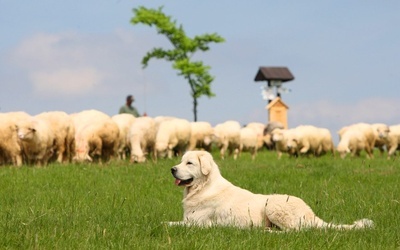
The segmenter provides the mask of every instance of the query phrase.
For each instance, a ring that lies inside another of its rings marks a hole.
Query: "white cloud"
[[[11,56],[12,62],[18,67],[25,71],[36,95],[44,96],[82,95],[90,92],[100,85],[104,79],[104,75],[93,60],[89,48],[89,43],[82,38],[79,34],[70,32],[65,32],[56,34],[48,34],[40,33],[28,38],[20,43],[13,52]]]
[[[142,43],[134,35],[122,29],[118,29],[114,32],[103,34],[94,34],[90,35],[73,32],[64,32],[53,34],[42,33],[36,34],[22,41],[10,54],[11,64],[21,70],[28,80],[32,88],[25,88],[26,90],[33,89],[35,95],[46,96],[83,95],[95,92],[101,95],[112,95],[113,93],[129,91],[129,89],[142,89],[141,84],[137,79],[142,79],[140,61],[144,53],[141,49]],[[152,86],[149,84],[148,90],[153,90]]]
[[[79,35],[75,33],[66,33],[48,34],[40,33],[28,38],[20,43],[15,50],[13,54],[13,62],[17,65],[28,70],[36,70],[44,67],[52,69],[63,67],[67,67],[71,65],[77,66],[87,63],[84,47],[79,44]]]
[[[43,96],[56,95],[72,95],[81,94],[89,92],[97,87],[100,83],[102,79],[102,75],[95,68],[87,67],[88,68],[66,69],[58,69],[50,72],[36,71],[32,73],[31,78],[33,82],[34,88],[34,92],[39,95]]]

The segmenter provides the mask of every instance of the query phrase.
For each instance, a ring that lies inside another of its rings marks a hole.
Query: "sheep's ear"
[[[211,172],[213,161],[212,155],[207,152],[201,152],[201,156],[200,154],[198,157],[200,164],[201,171],[203,175],[207,175]]]

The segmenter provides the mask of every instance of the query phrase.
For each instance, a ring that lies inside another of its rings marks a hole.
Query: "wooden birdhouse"
[[[288,126],[287,117],[287,112],[289,108],[281,99],[280,97],[277,97],[269,103],[265,108],[268,110],[269,114],[268,118],[268,122],[280,122],[287,130]]]

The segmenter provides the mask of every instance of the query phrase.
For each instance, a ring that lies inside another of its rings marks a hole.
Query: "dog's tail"
[[[329,228],[343,230],[362,229],[366,228],[370,228],[374,227],[374,222],[371,220],[366,218],[355,221],[353,224],[340,224],[328,223],[317,217],[314,222],[315,223],[314,226],[318,228]]]

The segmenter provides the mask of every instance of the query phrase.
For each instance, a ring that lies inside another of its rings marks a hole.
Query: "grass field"
[[[0,167],[0,235],[0,249],[268,249],[400,249],[400,159],[387,160],[378,156],[371,160],[363,158],[344,160],[332,157],[291,159],[284,157],[278,161],[275,153],[264,151],[258,154],[255,161],[251,162],[250,155],[244,154],[236,161],[229,159],[221,160],[214,154],[223,176],[235,184],[256,193],[284,193],[301,197],[311,206],[317,215],[327,221],[339,223],[352,223],[355,219],[366,218],[373,219],[376,225],[374,229],[354,231],[316,230],[282,233],[269,233],[259,228],[244,230],[232,228],[206,228],[168,227],[161,222],[181,220],[182,215],[182,188],[174,186],[174,182],[169,169],[180,161],[177,159],[133,165],[126,162],[115,162],[105,165],[50,165],[44,168],[22,167]]]

